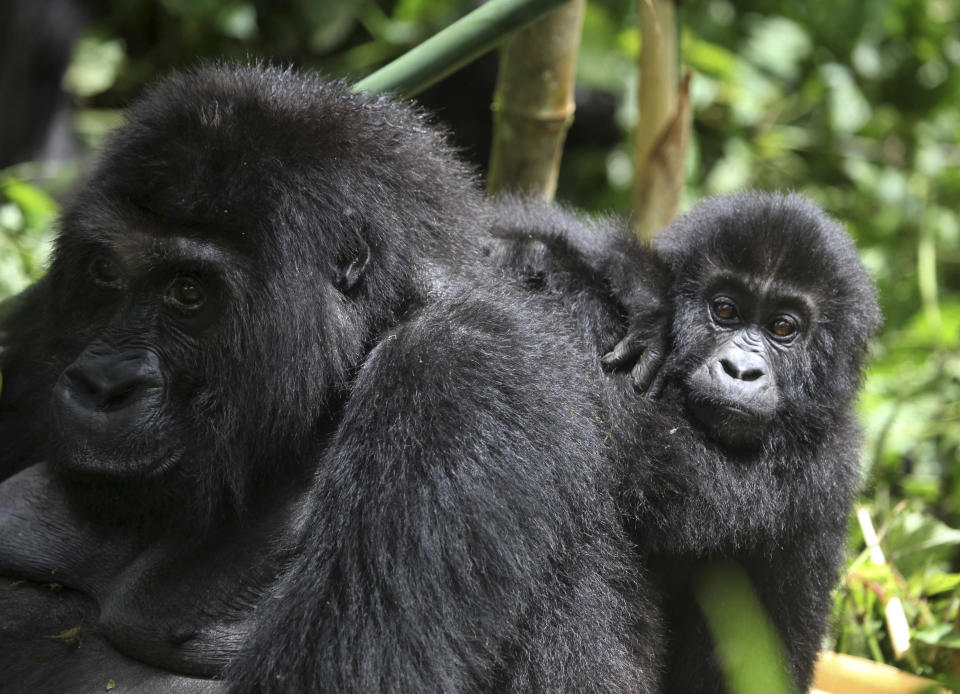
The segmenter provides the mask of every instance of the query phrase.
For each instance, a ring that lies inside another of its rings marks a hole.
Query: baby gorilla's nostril
[[[762,369],[754,367],[747,367],[743,368],[730,359],[725,358],[720,360],[721,366],[726,374],[735,379],[749,382],[757,380],[763,376],[764,372]]]

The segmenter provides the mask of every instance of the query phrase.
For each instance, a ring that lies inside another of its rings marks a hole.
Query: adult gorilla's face
[[[237,266],[230,253],[214,245],[178,235],[155,235],[142,231],[145,221],[132,214],[115,227],[102,227],[91,237],[84,233],[82,225],[73,224],[63,238],[60,256],[70,262],[58,275],[64,285],[60,293],[76,312],[74,339],[83,344],[78,355],[61,372],[54,386],[52,404],[56,430],[61,442],[58,462],[65,470],[114,478],[147,481],[175,467],[196,438],[196,419],[204,415],[195,398],[213,379],[202,356],[222,329],[223,308],[234,294],[229,285],[230,269]]]
[[[53,463],[74,481],[84,500],[123,514],[178,508],[171,518],[196,519],[228,504],[236,508],[259,480],[289,476],[316,463],[329,409],[350,368],[360,359],[363,325],[358,302],[350,302],[363,278],[369,248],[341,225],[341,251],[331,243],[335,258],[309,258],[303,247],[286,238],[303,229],[289,229],[270,207],[244,215],[228,228],[204,220],[196,224],[175,218],[161,206],[184,195],[181,188],[169,187],[165,199],[153,195],[146,203],[95,181],[65,216],[51,269],[50,345]],[[140,170],[111,170],[142,181]]]
[[[394,276],[410,264],[396,259],[382,222],[396,207],[393,183],[374,186],[363,157],[363,119],[381,121],[386,117],[344,88],[314,80],[291,85],[294,105],[277,100],[278,85],[298,78],[281,71],[204,71],[195,77],[171,78],[129,111],[130,123],[113,134],[94,174],[64,216],[48,278],[47,359],[55,466],[96,495],[108,489],[111,503],[166,504],[188,516],[241,500],[264,479],[285,479],[316,464],[333,408],[364,354],[365,341],[391,316],[407,279]],[[385,166],[400,156],[397,145],[370,153],[372,162]]]

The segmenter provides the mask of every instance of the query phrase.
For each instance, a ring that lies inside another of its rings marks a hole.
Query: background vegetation
[[[877,340],[860,408],[866,431],[862,505],[877,531],[884,558],[871,561],[860,524],[851,524],[851,560],[836,598],[837,618],[829,646],[946,681],[960,671],[960,330],[960,6],[953,0],[736,0],[691,0],[680,9],[682,62],[693,70],[694,134],[689,158],[685,206],[702,196],[747,187],[801,190],[847,223],[878,283],[887,325]],[[102,0],[82,5],[88,16],[63,83],[69,95],[77,141],[87,153],[119,119],[118,109],[159,73],[202,57],[275,60],[357,78],[409,48],[470,9],[464,0],[397,0],[393,2],[318,0]],[[632,0],[589,2],[578,68],[578,111],[561,168],[558,198],[583,207],[629,213],[632,172],[630,134],[636,122],[634,57],[639,47]],[[0,299],[42,275],[50,231],[60,205],[88,158],[73,164],[21,164],[0,172]],[[436,86],[422,98],[453,126],[455,138],[482,169],[489,148],[490,100],[496,67],[488,58]],[[906,651],[894,650],[888,616],[893,597],[902,604],[912,638]]]

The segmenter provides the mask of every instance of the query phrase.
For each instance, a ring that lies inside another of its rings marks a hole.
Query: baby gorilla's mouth
[[[770,420],[764,413],[753,410],[740,403],[718,402],[700,399],[691,399],[688,403],[689,409],[696,420],[700,422],[711,436],[727,445],[746,446],[760,442]]]

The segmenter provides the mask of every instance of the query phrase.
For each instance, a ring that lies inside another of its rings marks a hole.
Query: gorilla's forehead
[[[747,278],[757,288],[794,287],[808,291],[821,283],[827,273],[832,270],[830,260],[809,237],[802,237],[779,230],[766,233],[757,233],[748,239],[738,238],[736,243],[732,243],[721,234],[716,235],[708,255],[715,269],[736,277]]]
[[[209,229],[180,227],[174,224],[165,224],[162,220],[134,209],[119,210],[116,205],[95,214],[71,217],[62,234],[69,242],[93,245],[109,250],[129,268],[145,265],[198,263],[221,267],[238,267],[246,264],[246,256]]]

